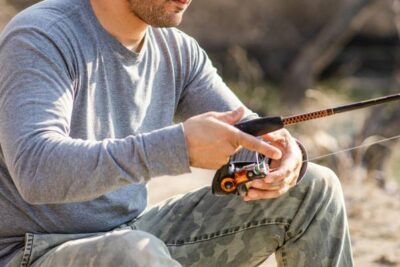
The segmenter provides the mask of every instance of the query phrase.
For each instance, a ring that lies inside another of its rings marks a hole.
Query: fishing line
[[[362,148],[367,147],[389,141],[393,140],[400,139],[400,135],[396,135],[396,136],[391,137],[368,143],[341,150],[327,154],[319,156],[314,157],[304,161],[302,162],[310,162],[326,158],[327,157],[342,153],[351,151]]]

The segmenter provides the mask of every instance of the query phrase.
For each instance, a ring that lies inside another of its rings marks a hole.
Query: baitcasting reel
[[[260,179],[265,178],[269,171],[269,160],[263,155],[253,152],[247,151],[247,153],[256,158],[243,161],[236,161],[237,155],[235,158],[231,158],[229,162],[218,170],[215,175],[212,184],[212,190],[213,194],[218,195],[236,194],[241,195],[246,195],[249,188],[249,182],[256,179]]]

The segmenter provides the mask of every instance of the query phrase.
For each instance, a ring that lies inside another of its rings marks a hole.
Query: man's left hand
[[[302,153],[296,141],[285,128],[262,136],[264,140],[270,142],[270,144],[281,150],[282,156],[280,160],[272,161],[270,167],[270,171],[265,178],[252,181],[248,193],[242,198],[246,201],[276,198],[284,194],[296,184],[302,165]]]

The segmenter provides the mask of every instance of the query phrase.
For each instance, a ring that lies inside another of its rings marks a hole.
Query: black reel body
[[[225,165],[218,169],[214,177],[212,184],[212,190],[213,194],[221,196],[231,194],[245,195],[247,193],[248,189],[249,182],[256,179],[260,179],[265,178],[269,170],[268,159],[263,156],[253,152],[249,152],[253,154],[254,160],[252,161],[235,161],[232,159]]]

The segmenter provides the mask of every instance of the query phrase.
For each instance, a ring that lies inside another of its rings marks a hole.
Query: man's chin
[[[163,28],[176,27],[180,25],[182,21],[182,16],[176,16],[167,20],[162,21],[158,21],[160,22],[149,24],[153,27],[159,28]]]

